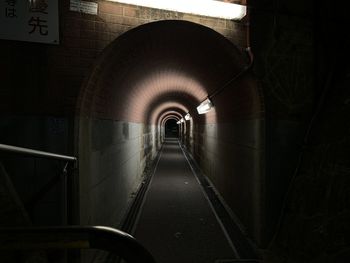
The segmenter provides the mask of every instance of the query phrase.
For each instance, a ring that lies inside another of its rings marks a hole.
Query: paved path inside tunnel
[[[153,255],[158,263],[211,263],[228,262],[232,259],[237,258],[235,250],[222,225],[218,219],[181,149],[177,140],[168,138],[164,143],[160,158],[147,192],[134,230],[134,235]]]

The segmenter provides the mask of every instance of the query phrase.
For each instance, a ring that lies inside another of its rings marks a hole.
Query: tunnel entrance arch
[[[183,128],[184,133],[182,142],[193,155],[203,171],[212,181],[229,206],[243,223],[254,238],[259,239],[261,228],[263,183],[263,124],[264,120],[262,95],[254,78],[249,72],[234,82],[230,82],[248,63],[246,55],[224,37],[210,28],[186,21],[160,21],[137,27],[125,33],[109,45],[98,58],[80,93],[77,111],[77,149],[80,160],[80,191],[84,193],[81,212],[84,223],[103,222],[105,217],[118,222],[119,214],[109,215],[110,209],[118,205],[104,203],[102,198],[96,196],[99,191],[104,197],[109,194],[113,195],[122,212],[128,204],[128,196],[142,180],[140,175],[156,155],[160,145],[160,123],[157,116],[177,105],[183,118],[188,111],[192,117],[189,129]],[[208,96],[224,85],[226,89],[214,98],[214,109],[205,115],[198,115],[196,107]],[[100,207],[106,207],[104,212],[98,213]],[[91,218],[90,213],[96,216]]]

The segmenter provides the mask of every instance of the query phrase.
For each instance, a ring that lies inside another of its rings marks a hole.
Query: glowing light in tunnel
[[[181,118],[180,122],[183,123],[185,122],[184,118]]]
[[[188,112],[185,116],[185,120],[190,120],[191,118],[190,114]]]
[[[198,113],[200,114],[204,114],[210,111],[213,107],[213,105],[209,98],[208,98],[202,102],[197,108]]]
[[[199,1],[193,0],[109,0],[109,1],[142,6],[153,8],[194,14],[227,19],[239,20],[243,18],[246,14],[246,6],[230,3],[218,1],[210,0],[203,0]]]
[[[181,122],[182,121],[177,121],[177,124],[180,124]]]

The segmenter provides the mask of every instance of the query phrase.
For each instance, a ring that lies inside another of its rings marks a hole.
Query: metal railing
[[[54,227],[14,227],[0,228],[0,251],[20,251],[37,250],[60,249],[64,250],[71,249],[98,249],[107,251],[131,263],[155,263],[151,254],[129,234],[113,228],[98,226],[56,226]],[[77,157],[63,155],[8,145],[0,144],[0,152],[3,152],[22,155],[32,158],[39,158],[60,160],[66,162],[63,168],[64,187],[63,192],[64,215],[67,219],[67,209],[69,205],[71,210],[77,208],[69,204],[67,196],[71,195],[71,199],[74,199],[72,191],[73,189],[74,177],[72,172],[77,166]],[[70,189],[67,194],[67,183]],[[38,195],[42,194],[40,190]]]
[[[107,251],[121,257],[128,262],[133,263],[155,263],[155,261],[151,254],[139,243],[130,235],[126,233],[113,228],[97,226],[87,226],[83,227],[79,226],[69,226],[67,227],[46,227],[24,228],[0,228],[0,251],[34,250],[57,249],[99,249]]]
[[[9,145],[4,144],[0,144],[0,151],[14,153],[23,155],[27,155],[33,157],[38,157],[43,158],[60,160],[72,162],[76,163],[77,162],[77,158],[76,157],[63,155],[42,151],[26,148]]]
[[[62,224],[67,226],[67,223],[74,224],[77,220],[76,215],[77,205],[76,198],[74,194],[76,186],[75,179],[73,175],[73,171],[77,168],[77,158],[73,156],[69,156],[26,148],[3,144],[0,144],[0,151],[9,154],[20,155],[25,157],[34,158],[48,159],[61,161],[65,162],[62,167],[61,177],[62,181],[62,191],[61,189],[62,197]],[[43,196],[44,196],[47,190],[46,188],[50,188],[54,182],[50,182],[46,185],[34,195],[28,203],[32,204],[36,202]]]

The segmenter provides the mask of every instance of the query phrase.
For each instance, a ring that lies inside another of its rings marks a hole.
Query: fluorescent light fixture
[[[182,123],[185,122],[184,118],[181,118],[180,122]]]
[[[189,113],[188,112],[185,116],[185,120],[190,120],[191,117]]]
[[[202,102],[197,108],[198,113],[200,114],[204,114],[210,111],[213,106],[213,105],[209,98],[208,98]]]
[[[194,0],[108,0],[110,1],[128,4],[142,6],[159,9],[166,10],[174,11],[193,14],[227,19],[238,20],[242,19],[246,14],[246,6],[230,3],[218,1],[210,0],[200,0],[202,1]]]
[[[177,121],[177,124],[180,124],[181,122],[182,121]]]

